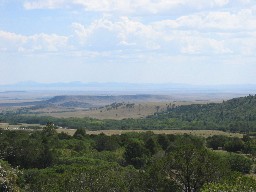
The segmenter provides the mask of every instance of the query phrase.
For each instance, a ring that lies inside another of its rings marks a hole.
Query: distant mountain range
[[[15,84],[5,85],[0,85],[0,92],[9,91],[19,91],[44,90],[77,91],[121,91],[144,92],[180,92],[178,93],[187,92],[192,92],[197,93],[201,92],[204,93],[208,92],[212,93],[217,92],[215,93],[224,92],[235,92],[252,94],[256,94],[256,85],[252,84],[230,85],[208,85],[210,86],[202,85],[176,84],[167,83],[163,84],[137,83],[139,84],[131,83],[101,83],[93,82],[89,83],[77,82],[70,82],[66,83],[62,82],[58,83],[39,83],[30,81],[28,82],[23,82]]]

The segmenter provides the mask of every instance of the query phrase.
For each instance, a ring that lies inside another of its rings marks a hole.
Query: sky
[[[19,82],[32,81],[45,83],[78,81],[85,82],[115,82],[138,83],[176,83],[202,85],[235,84],[256,84],[256,0],[250,0],[105,0],[0,0],[0,84],[13,84]]]

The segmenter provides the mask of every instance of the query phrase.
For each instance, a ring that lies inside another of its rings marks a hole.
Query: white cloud
[[[136,46],[137,48],[156,49],[158,46],[155,41],[159,37],[159,33],[153,29],[151,25],[145,25],[140,22],[132,20],[126,17],[122,17],[117,21],[115,22],[105,18],[100,19],[93,22],[87,27],[79,23],[73,23],[72,26],[76,35],[79,39],[79,43],[80,42],[88,46],[96,46],[94,47],[101,46],[105,43],[106,49],[110,48],[113,49],[119,49],[124,47],[122,46]]]
[[[79,23],[74,23],[73,22],[72,27],[75,33],[78,37],[80,41],[81,44],[84,44],[89,36],[92,32],[92,29],[87,28],[81,24]]]
[[[38,1],[33,0],[31,1],[25,1],[23,7],[24,5],[24,8],[29,10],[30,9],[54,9],[63,7],[67,7],[69,5],[69,1],[67,0],[36,0]]]
[[[13,33],[8,32],[4,31],[0,31],[0,38],[4,39],[11,42],[19,42],[23,43],[26,42],[26,37],[24,36]]]
[[[22,35],[14,33],[4,31],[0,31],[0,48],[1,50],[10,51],[57,51],[64,48],[67,46],[68,38],[68,37],[56,35],[57,34],[50,34],[52,35],[42,33],[29,36]]]
[[[145,10],[154,13],[164,10],[176,7],[181,4],[184,4],[184,0],[174,0],[170,1],[164,0],[124,0],[83,0],[36,0],[38,1],[32,0],[28,0],[24,2],[24,7],[27,9],[49,9],[67,7],[78,5],[79,5],[88,11],[107,12],[117,11],[118,12],[133,12],[137,10]]]
[[[221,11],[223,12],[218,11],[206,13],[199,13],[191,15],[188,15],[182,16],[174,20],[165,20],[159,21],[155,23],[159,28],[163,28],[163,27],[171,29],[184,29],[201,31],[206,30],[210,31],[214,30],[227,31],[227,30],[235,32],[237,30],[243,31],[252,30],[256,30],[256,16],[251,9],[243,9],[235,13],[228,12],[226,11]]]
[[[207,15],[207,16],[204,22],[205,26],[205,27],[222,30],[244,30],[242,31],[249,30],[255,30],[256,28],[256,16],[252,14],[252,11],[248,9],[245,9],[238,12],[238,13],[222,12],[213,12]]]
[[[49,34],[41,33],[28,36],[2,31],[0,31],[0,49],[3,51],[9,50],[24,51],[49,51],[60,52],[64,50],[70,50],[79,52],[84,51],[90,53],[94,53],[105,55],[106,51],[110,56],[112,51],[113,57],[118,50],[120,54],[139,54],[147,55],[151,51],[161,54],[171,55],[180,54],[212,55],[223,54],[253,55],[256,49],[255,36],[256,23],[254,13],[246,8],[236,13],[224,12],[218,12],[200,13],[187,16],[182,16],[176,19],[159,21],[146,23],[137,19],[126,17],[119,17],[107,16],[97,19],[86,25],[76,21],[72,25],[72,33],[68,37],[55,34]]]
[[[89,52],[99,52],[124,51],[134,53],[139,51],[148,54],[147,51],[152,51],[165,52],[165,54],[241,54],[252,55],[256,45],[252,43],[256,37],[251,34],[249,36],[248,33],[256,30],[256,11],[255,7],[249,8],[231,9],[225,7],[233,2],[226,0],[197,0],[193,1],[185,0],[174,0],[170,1],[166,0],[89,0],[39,0],[37,1],[32,0],[24,2],[24,7],[28,9],[40,9],[70,7],[75,5],[79,5],[88,11],[98,11],[102,13],[102,18],[93,20],[86,24],[83,24],[80,19],[72,23],[72,34],[68,37],[52,34],[45,34],[43,33],[30,36],[26,36],[5,32],[0,33],[0,39],[11,42],[9,45],[2,44],[1,50],[6,50],[6,47],[22,51],[29,50],[41,50],[56,51],[61,50],[66,47],[71,47],[79,52],[82,49]],[[125,16],[113,15],[111,11],[116,12],[131,13],[141,11],[158,14],[159,12],[181,7],[186,8],[199,9],[191,14],[180,14],[183,16],[169,18],[164,20],[159,19],[154,22],[148,20],[146,24],[143,19],[130,16]],[[250,2],[239,2],[241,0],[235,0],[241,4],[252,3]],[[225,9],[215,9],[224,5]],[[207,8],[207,12],[203,11],[203,7]],[[243,49],[237,48],[239,44]],[[104,12],[110,12],[105,15]]]
[[[104,18],[96,20],[89,25],[85,26],[79,23],[74,23],[73,28],[80,42],[88,49],[110,51],[113,50],[127,50],[131,52],[144,51],[146,55],[148,50],[163,51],[168,54],[173,54],[177,53],[210,55],[223,54],[237,54],[252,55],[256,48],[255,37],[255,33],[251,32],[255,27],[253,14],[246,10],[241,10],[239,13],[233,14],[225,12],[221,12],[204,14],[196,14],[191,16],[184,16],[174,20],[159,21],[151,23],[145,24],[137,20],[133,20],[127,17],[121,17],[118,19]]]
[[[226,6],[229,2],[229,0],[207,0],[209,1],[201,0],[196,0],[192,1],[188,0],[26,0],[24,3],[24,7],[27,9],[43,9],[64,8],[78,5],[82,7],[87,11],[106,12],[115,12],[130,13],[147,12],[157,14],[164,11],[171,10],[182,7],[186,7],[192,9],[200,9]]]

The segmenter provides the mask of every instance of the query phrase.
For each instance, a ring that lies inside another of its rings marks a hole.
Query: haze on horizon
[[[174,0],[170,1],[158,0],[73,0],[0,0],[0,61],[1,85],[29,81],[46,83],[59,82],[116,82],[139,83],[175,83],[204,85],[233,84],[256,84],[256,5],[254,0],[197,0],[193,1],[183,0]]]

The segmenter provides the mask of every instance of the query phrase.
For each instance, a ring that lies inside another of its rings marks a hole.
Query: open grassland
[[[226,132],[214,130],[103,130],[91,131],[87,130],[86,133],[90,135],[94,134],[97,135],[102,133],[108,135],[118,135],[131,132],[135,132],[138,133],[150,131],[154,133],[155,134],[172,134],[176,135],[183,134],[187,134],[204,137],[207,137],[215,135],[222,135],[232,137],[237,137],[242,138],[244,134]],[[0,129],[17,130],[24,130],[21,128],[26,127],[39,127],[43,128],[44,127],[43,125],[35,124],[25,124],[11,125],[7,123],[0,123]],[[58,128],[57,131],[59,133],[64,132],[70,135],[72,135],[75,133],[76,129],[70,129]]]
[[[29,127],[33,128],[35,127],[40,128],[38,127],[42,128],[45,126],[38,124],[28,124],[22,123],[15,125],[11,125],[8,123],[0,123],[0,129],[16,130],[19,130],[25,127],[29,128]]]
[[[105,107],[98,108],[86,110],[78,109],[73,109],[73,111],[56,111],[54,112],[50,110],[46,109],[43,110],[48,112],[36,114],[39,115],[44,115],[51,116],[59,118],[63,118],[76,117],[80,118],[87,117],[99,119],[113,119],[120,120],[126,118],[141,118],[145,117],[149,115],[153,115],[155,112],[160,111],[166,110],[167,106],[170,103],[155,102],[157,103],[149,102],[148,103],[124,104],[118,107],[105,106]]]
[[[238,133],[232,133],[220,131],[212,130],[100,130],[96,131],[88,131],[85,133],[92,135],[92,134],[96,134],[97,135],[102,133],[108,135],[118,135],[131,132],[136,132],[138,133],[150,131],[154,133],[155,134],[172,134],[176,135],[187,134],[204,137],[207,137],[215,135],[222,135],[232,137],[237,137],[242,138],[243,136],[242,134]],[[57,129],[58,133],[62,132],[69,133],[67,134],[73,135],[76,130],[74,129]]]
[[[130,103],[120,103],[120,106],[116,107],[115,106],[107,105],[103,107],[90,109],[86,110],[77,108],[68,109],[48,108],[41,109],[35,110],[33,111],[39,116],[50,116],[58,118],[63,118],[76,117],[80,118],[87,117],[99,119],[112,119],[119,120],[127,118],[143,118],[147,116],[152,115],[157,112],[161,112],[167,110],[168,107],[175,106],[194,104],[199,104],[207,103],[207,101],[174,101],[170,102],[152,102]]]

